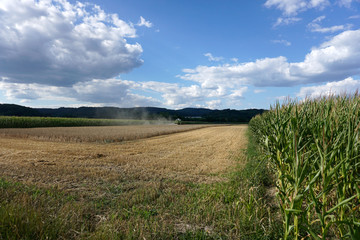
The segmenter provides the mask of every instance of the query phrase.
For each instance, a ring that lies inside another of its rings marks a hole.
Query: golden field
[[[187,131],[212,126],[210,125],[177,125],[173,124],[161,125],[152,125],[138,125],[116,126],[100,126],[78,127],[55,127],[33,128],[0,128],[0,137],[6,137],[25,138],[48,141],[75,142],[104,142],[104,143],[125,141],[139,139],[168,134]]]
[[[133,141],[106,144],[42,141],[29,139],[1,137],[0,142],[0,174],[17,181],[46,186],[50,186],[69,191],[79,191],[83,193],[95,194],[102,189],[98,182],[116,184],[130,180],[144,186],[152,180],[173,179],[179,180],[201,182],[216,181],[220,180],[219,174],[223,173],[234,164],[233,159],[240,151],[246,148],[246,142],[243,136],[247,126],[222,126],[218,127],[209,127],[181,133],[177,133]],[[127,139],[131,135],[131,130],[135,129],[134,137],[139,136],[139,129],[147,131],[159,130],[161,126],[137,126],[135,127],[115,127],[123,131]],[[103,133],[112,132],[114,127],[100,127]],[[67,133],[74,134],[80,130],[76,127],[73,133],[70,128]],[[31,130],[38,129],[25,129],[26,134]],[[86,128],[88,132],[94,128]]]
[[[253,198],[258,189],[248,187],[248,175],[252,176],[251,171],[241,171],[246,164],[247,133],[247,125],[192,125],[180,126],[173,125],[161,126],[146,125],[140,126],[51,128],[23,129],[0,129],[0,239],[220,239],[238,239],[242,236],[264,236],[264,231],[272,228],[270,211],[266,208],[258,209],[258,205],[264,206],[263,200]]]

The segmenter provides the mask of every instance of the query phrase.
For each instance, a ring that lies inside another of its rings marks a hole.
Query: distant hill
[[[12,104],[0,104],[0,116],[33,116],[56,117],[83,118],[94,118],[117,119],[146,119],[150,120],[157,119],[167,119],[172,120],[178,118],[180,118],[185,121],[210,122],[221,122],[225,123],[230,122],[249,122],[251,118],[258,114],[262,113],[267,110],[261,109],[233,110],[229,109],[221,110],[214,110],[203,108],[186,108],[179,110],[173,110],[164,108],[150,107],[121,108],[113,107],[89,107],[69,108],[63,107],[55,109],[47,108],[33,108]]]
[[[0,116],[42,116],[42,113],[36,109],[31,108],[13,104],[0,104]]]

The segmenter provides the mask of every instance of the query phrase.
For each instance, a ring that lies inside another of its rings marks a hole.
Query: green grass
[[[237,167],[227,175],[228,181],[207,184],[203,183],[185,182],[168,179],[139,183],[135,185],[130,182],[114,185],[107,183],[100,187],[103,192],[90,198],[79,195],[66,193],[54,188],[50,189],[17,183],[4,179],[0,179],[0,239],[278,239],[280,224],[276,217],[278,209],[271,206],[272,198],[265,195],[271,183],[268,179],[268,170],[262,159],[257,158],[258,148],[251,137],[248,152],[239,156]]]
[[[283,239],[301,239],[306,236],[315,239],[360,239],[360,167],[359,163],[360,155],[360,98],[357,94],[353,96],[325,97],[313,100],[308,99],[303,102],[289,101],[283,105],[277,104],[268,112],[260,116],[255,117],[250,123],[250,127],[262,149],[262,155],[270,160],[271,166],[277,179],[278,199],[279,206],[282,212],[283,224]]]
[[[0,128],[24,128],[47,127],[64,127],[87,126],[112,126],[131,125],[154,124],[158,123],[158,120],[134,120],[128,119],[130,120],[124,119],[98,119],[76,118],[68,118],[46,117],[14,117],[0,116]]]

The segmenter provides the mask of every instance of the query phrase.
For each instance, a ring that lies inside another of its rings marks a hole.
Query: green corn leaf
[[[312,186],[316,181],[319,176],[320,176],[321,172],[319,170],[318,172],[311,180],[305,190],[306,191],[308,191],[311,186],[312,188]]]
[[[302,210],[294,209],[285,209],[286,212],[298,213],[302,213],[303,211]]]
[[[351,197],[346,199],[346,200],[343,201],[338,204],[334,207],[327,211],[326,214],[327,215],[331,213],[337,209],[338,208],[344,205],[349,202],[355,198],[356,198],[356,195],[355,195]]]
[[[307,229],[310,234],[313,238],[313,239],[318,240],[322,240],[314,231],[313,232],[309,226],[308,229]]]
[[[357,193],[357,196],[360,200],[360,190],[359,186],[355,183],[354,185]]]
[[[283,175],[279,178],[286,179],[290,182],[290,184],[294,184],[295,182],[294,178],[290,175],[289,174],[285,174]]]

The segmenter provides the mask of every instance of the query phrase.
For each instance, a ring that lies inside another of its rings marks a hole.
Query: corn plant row
[[[0,128],[23,128],[46,127],[54,127],[89,126],[106,126],[129,125],[139,125],[147,123],[151,123],[152,121],[137,120],[115,119],[96,119],[74,118],[68,118],[46,117],[14,117],[0,116]]]
[[[278,103],[271,107],[270,111],[252,119],[249,126],[262,147],[262,153],[264,158],[269,160],[269,165],[276,176],[277,194],[284,224],[283,233],[283,239],[301,239],[305,238],[318,239],[360,239],[360,168],[359,164],[360,144],[359,138],[360,128],[360,96],[358,94],[351,96],[346,95],[340,96],[330,96],[317,99],[310,99],[300,102],[289,100],[283,104]]]

